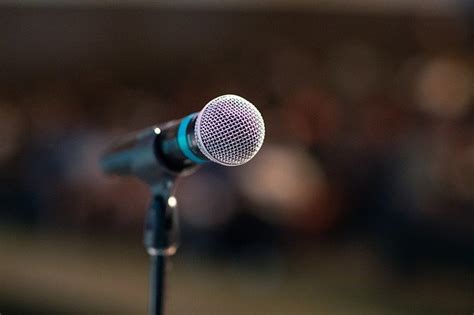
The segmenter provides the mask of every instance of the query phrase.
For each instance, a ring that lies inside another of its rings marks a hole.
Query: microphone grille
[[[234,95],[224,95],[211,100],[198,115],[195,127],[195,133],[196,141],[201,152],[211,161],[227,166],[236,166],[244,164],[254,157],[261,147],[263,143],[265,134],[265,128],[263,119],[257,108],[251,103],[242,97]]]

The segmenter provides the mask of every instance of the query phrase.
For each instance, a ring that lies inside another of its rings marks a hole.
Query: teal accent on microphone
[[[177,140],[178,144],[179,147],[182,152],[187,158],[196,163],[202,163],[207,162],[207,161],[200,158],[200,157],[193,153],[188,144],[186,131],[188,126],[195,114],[191,114],[191,115],[186,116],[181,122],[178,128]]]

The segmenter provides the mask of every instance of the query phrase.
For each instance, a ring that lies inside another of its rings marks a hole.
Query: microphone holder
[[[172,255],[176,252],[178,244],[178,223],[177,216],[176,199],[172,196],[172,192],[176,177],[168,174],[159,178],[155,183],[150,184],[152,193],[152,200],[146,216],[144,230],[144,245],[150,257],[149,292],[149,315],[162,315],[164,307],[164,289],[166,265],[166,258]]]

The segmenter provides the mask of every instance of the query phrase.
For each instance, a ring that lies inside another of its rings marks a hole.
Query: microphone
[[[181,119],[150,127],[132,134],[121,139],[108,148],[100,161],[103,171],[108,174],[125,175],[133,175],[150,182],[155,182],[162,174],[158,169],[174,175],[203,163],[212,162],[227,166],[236,166],[244,164],[253,158],[260,149],[264,141],[265,129],[263,118],[257,108],[251,103],[240,96],[228,94],[216,98],[207,103],[200,112],[191,114]]]

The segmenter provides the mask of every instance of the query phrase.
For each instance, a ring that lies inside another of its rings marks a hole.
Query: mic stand
[[[162,315],[164,307],[164,288],[166,264],[166,258],[174,254],[177,249],[177,242],[178,228],[176,203],[176,199],[171,195],[174,184],[175,177],[165,176],[152,186],[152,200],[146,217],[144,231],[144,245],[150,257],[151,269],[150,267],[149,292],[149,315]]]

